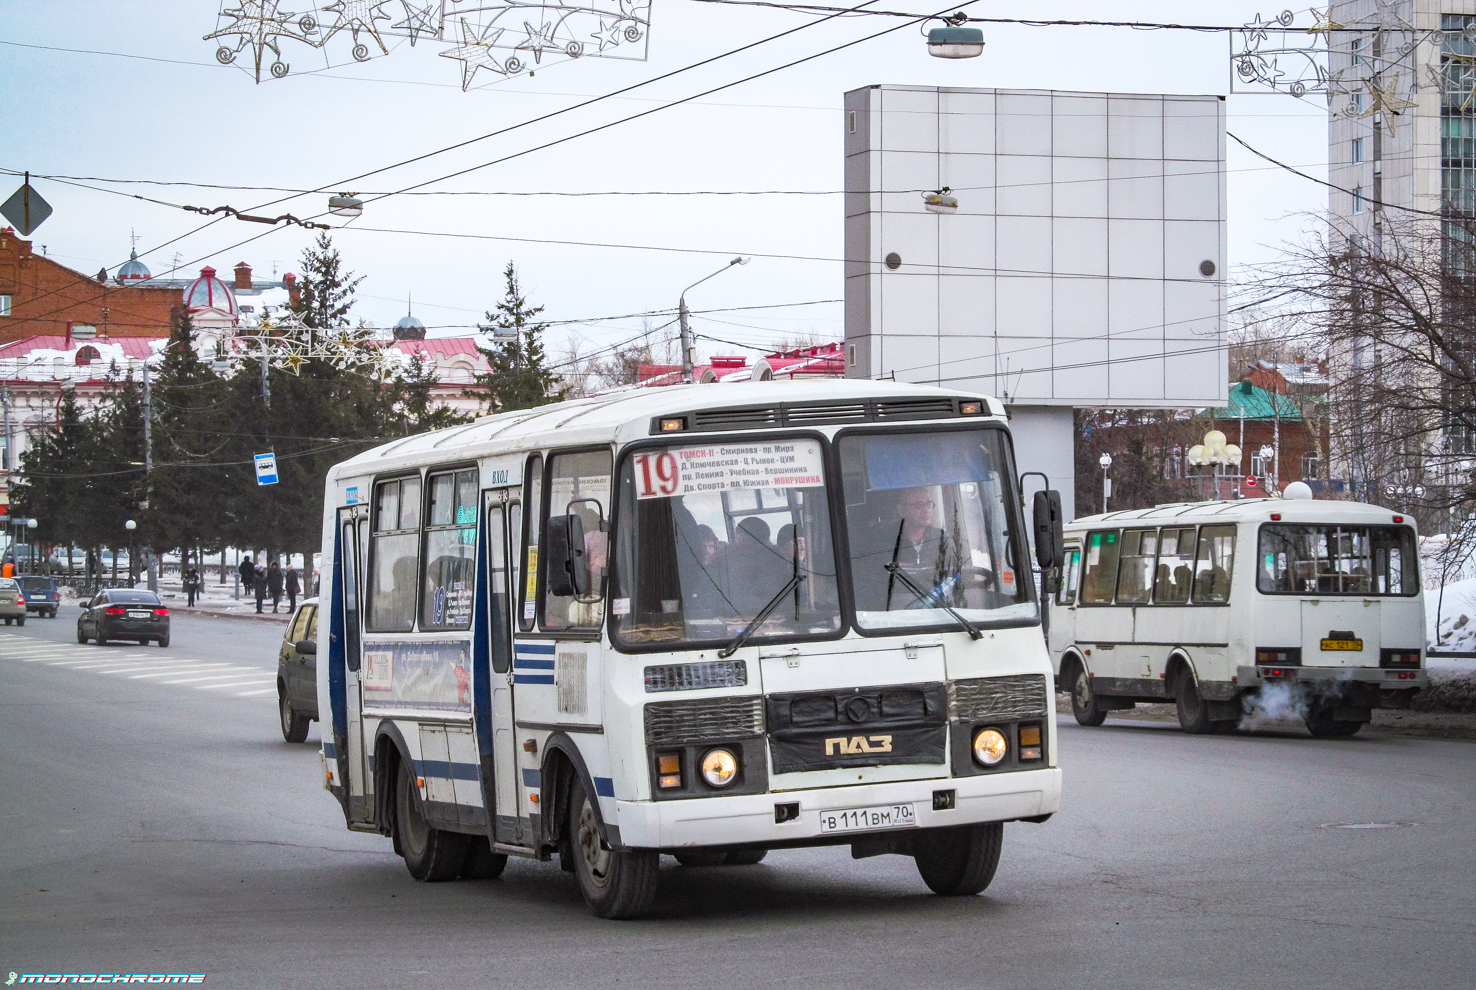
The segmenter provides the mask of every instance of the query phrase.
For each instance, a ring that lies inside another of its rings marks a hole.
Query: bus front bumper
[[[842,843],[867,836],[873,832],[821,832],[821,812],[874,808],[912,804],[918,829],[1034,818],[1059,810],[1062,775],[1058,767],[987,775],[930,779],[672,801],[616,802],[620,845],[627,847],[668,849],[746,844],[802,845]],[[940,791],[953,791],[953,808],[934,811],[934,793]],[[798,818],[779,823],[778,806],[799,805]]]
[[[1374,667],[1264,666],[1237,666],[1237,685],[1242,688],[1258,687],[1270,683],[1310,683],[1324,688],[1335,682],[1354,682],[1376,686],[1383,689],[1400,690],[1425,687],[1429,679],[1426,669],[1399,669]]]

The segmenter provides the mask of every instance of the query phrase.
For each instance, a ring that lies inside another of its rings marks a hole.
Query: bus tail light
[[[682,786],[680,753],[665,753],[657,755],[658,787],[662,789],[674,789]]]
[[[1033,761],[1042,759],[1043,752],[1041,728],[1040,724],[1026,724],[1020,726],[1018,730],[1019,750],[1018,758],[1022,761]]]
[[[1256,666],[1294,667],[1302,665],[1302,652],[1300,647],[1277,647],[1273,648],[1260,647],[1256,648]]]
[[[1380,666],[1386,668],[1418,668],[1420,664],[1420,651],[1416,649],[1382,649],[1380,659]]]

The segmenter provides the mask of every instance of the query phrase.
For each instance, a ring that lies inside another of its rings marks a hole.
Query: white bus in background
[[[921,386],[831,381],[657,388],[549,405],[387,444],[335,467],[327,478],[323,593],[329,649],[318,679],[326,781],[352,829],[387,834],[418,880],[498,875],[508,855],[560,860],[600,916],[636,916],[652,902],[662,852],[685,864],[754,864],[773,848],[841,844],[855,856],[912,855],[926,884],[940,894],[976,894],[992,880],[1007,820],[1045,821],[1060,803],[1050,664],[1039,622],[1008,426],[996,400]],[[1041,558],[1059,563],[1060,541],[1046,523]]]
[[[1188,732],[1229,731],[1252,709],[1297,711],[1316,736],[1354,735],[1377,707],[1404,708],[1427,682],[1424,667],[1424,608],[1413,520],[1371,504],[1291,498],[1173,504],[1082,518],[1065,526],[1065,565],[1050,623],[1050,644],[1061,688],[1070,692],[1074,716],[1082,725],[1097,726],[1114,710],[1132,709],[1137,702],[1175,702],[1181,727]]]

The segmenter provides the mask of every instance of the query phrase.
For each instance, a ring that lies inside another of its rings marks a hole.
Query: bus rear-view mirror
[[[1061,497],[1057,490],[1042,490],[1033,495],[1033,527],[1036,558],[1043,571],[1063,565],[1065,556]]]
[[[548,569],[547,578],[549,594],[556,597],[574,597],[579,595],[581,587],[587,588],[589,580],[583,521],[578,515],[570,513],[547,520],[546,539],[548,550]]]

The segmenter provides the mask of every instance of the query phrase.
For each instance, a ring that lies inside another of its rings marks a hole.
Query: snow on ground
[[[1430,648],[1445,651],[1476,651],[1476,578],[1447,583],[1444,587],[1427,590],[1425,596],[1427,643]],[[1437,609],[1439,618],[1437,629]]]

